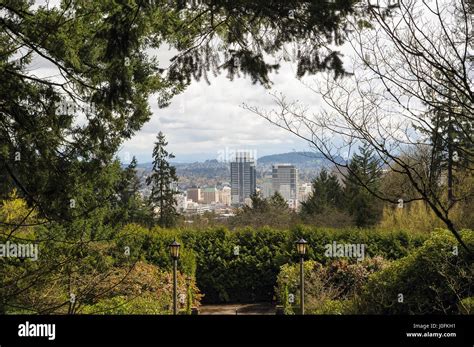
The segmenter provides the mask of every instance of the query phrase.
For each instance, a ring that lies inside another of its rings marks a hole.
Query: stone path
[[[275,305],[268,303],[254,303],[252,304],[234,304],[212,305],[202,305],[199,309],[201,315],[265,315],[275,315]]]

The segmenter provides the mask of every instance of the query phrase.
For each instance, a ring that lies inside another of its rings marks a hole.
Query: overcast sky
[[[273,83],[271,90],[251,83],[250,79],[243,78],[227,79],[225,72],[216,78],[210,78],[211,86],[205,81],[195,81],[181,94],[174,97],[169,107],[162,109],[158,108],[156,95],[149,98],[152,117],[133,138],[123,143],[118,155],[122,162],[129,162],[132,156],[136,156],[140,163],[150,162],[156,134],[161,131],[165,134],[169,143],[168,148],[176,157],[175,162],[188,162],[219,158],[222,154],[240,150],[251,150],[258,157],[271,154],[310,150],[308,144],[256,115],[242,108],[243,103],[269,110],[274,106],[270,92],[281,92],[291,99],[296,99],[311,107],[318,108],[320,101],[317,95],[302,84],[296,77],[296,63],[282,62],[278,73],[270,75]],[[36,56],[30,67],[30,72],[39,77],[50,77],[54,80],[60,77],[55,67],[45,60]],[[154,53],[157,57],[161,67],[166,67],[175,53],[164,47]],[[50,0],[48,7],[57,6],[60,1]],[[46,0],[36,0],[36,6],[45,5]]]
[[[273,106],[272,98],[269,90],[260,85],[253,85],[249,79],[239,78],[230,81],[225,74],[211,80],[210,86],[204,80],[192,83],[185,92],[173,98],[170,106],[164,109],[158,109],[156,96],[150,98],[150,104],[153,116],[132,139],[124,143],[119,156],[124,159],[134,155],[138,158],[139,162],[150,161],[154,141],[159,130],[163,131],[169,143],[169,150],[176,155],[176,161],[185,162],[197,160],[216,159],[221,153],[239,150],[252,150],[259,157],[270,154],[304,150],[308,150],[308,145],[294,136],[272,125],[265,120],[241,107],[243,103],[268,108]],[[290,62],[282,65],[278,74],[272,74],[271,78],[274,83],[271,90],[281,92],[291,98],[298,99],[308,104],[318,105],[318,97],[304,86],[295,76],[296,65]],[[162,62],[167,55],[165,51],[158,56],[163,56]]]
[[[281,92],[290,99],[298,100],[317,109],[320,104],[320,98],[296,78],[296,62],[282,62],[279,72],[271,74],[272,86],[269,90],[258,84],[252,84],[251,80],[243,77],[230,81],[226,76],[226,72],[215,78],[210,78],[210,86],[205,80],[195,81],[182,93],[173,98],[170,105],[163,109],[158,108],[157,95],[152,95],[149,100],[152,117],[135,136],[123,144],[118,154],[119,158],[126,164],[135,155],[140,163],[151,161],[154,142],[159,131],[164,133],[169,143],[168,150],[176,156],[175,162],[184,162],[203,161],[207,159],[217,159],[221,154],[241,150],[250,150],[258,157],[271,154],[310,150],[307,143],[279,128],[242,107],[243,103],[265,109],[274,108],[274,103],[270,92]],[[60,79],[56,67],[44,59],[36,56],[29,68],[30,72],[39,77],[47,77],[53,80]],[[161,67],[166,67],[173,54],[166,47],[156,53]],[[314,79],[314,75],[303,80]]]
[[[204,81],[195,81],[181,94],[174,97],[169,107],[162,109],[158,108],[156,95],[149,98],[152,117],[133,138],[123,143],[118,155],[124,163],[129,162],[132,156],[136,156],[141,163],[150,161],[156,135],[160,130],[165,134],[169,143],[168,150],[177,156],[175,161],[180,162],[200,161],[222,157],[222,153],[227,153],[242,150],[252,150],[257,158],[270,154],[309,150],[309,145],[295,136],[277,127],[242,107],[243,103],[269,111],[276,106],[269,92],[280,92],[289,100],[299,100],[300,104],[309,107],[312,112],[317,111],[321,106],[321,101],[317,94],[307,88],[296,76],[296,62],[281,63],[280,71],[269,76],[273,83],[271,90],[252,84],[250,80],[245,78],[237,78],[232,81],[228,80],[225,73],[215,78],[210,78],[210,86]],[[57,75],[57,71],[43,59],[35,59],[31,67],[33,74],[40,77]],[[154,52],[162,68],[166,68],[175,53],[165,47]],[[345,56],[346,67],[350,71],[353,64],[348,64],[356,55],[347,42],[340,50]],[[307,77],[305,81],[311,84],[318,75]],[[57,4],[58,0],[50,0],[50,6]],[[46,0],[36,0],[37,4],[44,4]],[[345,156],[349,154],[340,153]],[[444,0],[448,5],[448,0]]]

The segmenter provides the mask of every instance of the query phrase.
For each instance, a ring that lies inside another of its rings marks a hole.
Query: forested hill
[[[314,152],[290,152],[288,153],[276,154],[272,155],[264,156],[258,159],[258,164],[263,166],[282,163],[291,164],[301,168],[306,167],[319,167],[325,164],[331,164],[322,154]],[[344,161],[342,157],[338,157],[337,160],[339,163]]]
[[[264,166],[264,167],[275,164],[291,164],[301,168],[318,168],[324,165],[332,164],[321,154],[314,152],[289,152],[287,153],[276,154],[264,156],[257,158],[257,166]],[[190,170],[188,169],[199,171],[209,169],[223,169],[228,168],[228,163],[224,162],[220,162],[214,159],[215,160],[207,160],[203,162],[185,163],[174,163],[178,170],[183,169]],[[144,163],[137,166],[140,168],[150,169],[152,165],[151,163]],[[345,160],[341,157],[337,157],[336,160],[342,164]]]

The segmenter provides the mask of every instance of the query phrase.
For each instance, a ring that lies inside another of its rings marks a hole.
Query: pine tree
[[[150,204],[153,208],[157,207],[159,210],[159,215],[158,224],[162,227],[171,227],[175,224],[178,214],[175,207],[176,201],[174,196],[177,192],[172,188],[172,184],[178,181],[175,167],[171,166],[168,160],[174,158],[174,154],[168,153],[165,148],[168,144],[163,133],[160,131],[157,136],[157,140],[153,152],[153,163],[152,174],[147,178],[146,185],[152,185],[152,190],[149,198]]]
[[[345,187],[344,191],[347,202],[347,208],[349,213],[354,217],[356,225],[360,227],[370,226],[376,223],[381,213],[381,208],[375,196],[368,191],[377,191],[381,174],[380,161],[374,156],[374,151],[367,142],[362,146],[358,148],[360,153],[353,156],[348,168],[349,172],[345,180]]]
[[[269,208],[268,201],[262,197],[262,195],[258,192],[254,192],[254,193],[250,195],[251,204],[249,205],[244,205],[242,209],[244,213],[245,212],[250,213],[248,212],[253,212],[262,214],[267,212]]]
[[[468,111],[462,107],[462,101],[457,107],[450,101],[453,96],[449,88],[445,88],[444,92],[451,98],[447,100],[437,99],[428,109],[426,116],[431,126],[430,128],[417,129],[426,134],[432,147],[432,152],[430,165],[427,178],[432,194],[439,194],[441,185],[440,181],[442,174],[446,173],[447,181],[448,195],[447,197],[451,207],[454,203],[455,199],[454,189],[457,182],[456,175],[456,171],[463,171],[472,167],[472,163],[474,151],[473,131],[474,123],[468,116]],[[461,100],[467,103],[467,100],[461,96]]]
[[[328,208],[340,208],[342,205],[344,200],[342,188],[335,174],[328,174],[327,170],[323,168],[318,177],[315,178],[312,183],[312,192],[307,200],[302,203],[302,208],[301,210],[302,214],[307,215],[321,214]]]
[[[126,188],[125,189],[124,188],[125,198],[128,198],[134,196],[138,191],[140,187],[140,183],[137,176],[137,171],[136,169],[137,165],[137,161],[135,156],[133,156],[132,160],[125,170],[124,171],[124,176],[126,184]]]
[[[121,169],[120,181],[119,182],[116,189],[116,199],[112,213],[111,221],[113,225],[132,223],[139,223],[150,226],[152,217],[149,210],[139,192],[140,186],[140,181],[137,175],[137,161],[135,157],[133,157],[131,162],[125,169]]]
[[[269,198],[269,200],[270,206],[274,209],[280,211],[288,211],[289,209],[288,203],[286,201],[282,195],[277,191]]]

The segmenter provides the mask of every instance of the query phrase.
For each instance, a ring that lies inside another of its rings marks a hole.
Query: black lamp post
[[[306,241],[302,238],[296,242],[297,251],[300,256],[300,296],[301,314],[304,315],[304,256],[306,253],[307,245],[307,241]]]
[[[179,256],[180,245],[175,239],[169,246],[171,258],[173,259],[173,314],[176,315],[177,313],[177,263]]]

